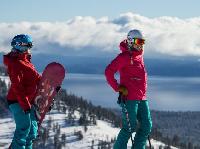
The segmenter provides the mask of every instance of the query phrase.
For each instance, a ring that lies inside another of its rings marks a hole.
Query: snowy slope
[[[50,117],[53,121],[53,123],[58,123],[61,127],[61,134],[66,134],[66,138],[67,142],[68,142],[64,148],[69,149],[90,149],[91,143],[93,139],[94,141],[94,145],[95,145],[99,142],[96,140],[110,140],[115,137],[116,137],[120,129],[118,128],[114,128],[107,122],[99,120],[97,121],[97,125],[92,126],[88,126],[88,129],[85,133],[83,126],[70,126],[65,124],[66,115],[55,111],[53,111],[50,113],[51,114],[46,116],[45,121],[43,127],[47,126],[47,122]],[[12,118],[3,118],[5,119],[0,119],[0,148],[6,148],[9,146],[9,142],[11,142],[11,141],[15,127],[15,126],[14,122]],[[83,139],[78,141],[76,138],[76,136],[72,135],[75,131],[81,131],[83,135]],[[159,145],[166,146],[161,142],[159,142],[152,139],[151,141],[153,146],[154,146],[154,149],[159,149]],[[131,147],[131,143],[129,140],[128,149],[132,148]],[[77,119],[80,117],[78,111],[77,113],[76,111]],[[53,136],[53,131],[51,129],[50,133],[50,136]],[[93,148],[97,149],[97,145]],[[172,149],[177,149],[173,147],[172,147]]]
[[[0,76],[0,78],[3,82],[4,80],[7,86],[8,87],[9,87],[10,81],[10,80],[8,76]]]
[[[94,141],[94,149],[97,149],[97,144],[100,140],[105,141],[109,141],[114,138],[116,137],[120,130],[119,128],[113,128],[110,123],[100,120],[97,121],[97,125],[89,126],[86,128],[89,129],[85,132],[83,126],[72,126],[68,124],[66,124],[66,118],[67,112],[66,114],[60,113],[56,111],[52,111],[51,113],[46,116],[43,126],[46,127],[49,119],[52,119],[54,124],[58,123],[61,127],[61,134],[66,134],[66,138],[67,142],[66,146],[63,148],[70,149],[90,149],[92,144],[92,141]],[[8,148],[10,142],[11,142],[14,132],[15,128],[15,124],[13,118],[2,118],[4,119],[0,119],[0,148]],[[165,144],[161,142],[151,139],[152,146],[154,146],[154,149],[159,149],[159,146],[165,146]],[[81,131],[83,135],[83,139],[81,140],[77,140],[77,136],[73,136],[74,132],[79,132],[77,131]],[[5,76],[0,76],[0,79],[5,81],[6,85],[9,86],[9,81],[10,83],[9,77]],[[80,113],[76,111],[75,113],[77,121],[80,117]],[[50,136],[53,138],[54,133],[51,129],[50,132]],[[129,139],[128,148],[129,149],[131,148],[131,142]],[[172,149],[177,149],[174,147],[172,147]]]
[[[0,119],[0,148],[2,149],[7,147],[8,149],[8,143],[11,142],[11,141],[15,127],[15,125],[12,118],[3,118],[5,119]]]

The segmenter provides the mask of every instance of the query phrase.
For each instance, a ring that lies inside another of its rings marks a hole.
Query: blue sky
[[[0,18],[0,22],[7,22],[30,21],[64,21],[74,17],[75,16],[92,16],[98,18],[103,16],[107,16],[110,18],[114,18],[118,17],[121,13],[130,12],[136,13],[148,17],[171,16],[181,18],[187,18],[196,17],[200,15],[200,10],[199,8],[200,4],[200,0],[139,0],[4,0],[1,1],[0,10],[1,13]]]
[[[23,33],[31,35],[34,42],[33,53],[52,53],[70,55],[80,55],[103,56],[115,53],[115,54],[119,53],[118,45],[126,36],[128,31],[134,28],[142,30],[146,38],[145,51],[145,55],[149,57],[157,57],[169,55],[182,56],[200,56],[200,0],[192,0],[188,1],[184,0],[134,0],[59,0],[5,0],[1,1],[0,10],[0,51],[6,52],[10,51],[10,41],[15,35]]]

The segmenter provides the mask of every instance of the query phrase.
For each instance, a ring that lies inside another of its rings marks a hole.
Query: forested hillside
[[[7,116],[8,112],[8,107],[6,101],[7,87],[5,81],[2,81],[0,78],[0,117]]]
[[[200,112],[173,112],[155,111],[151,111],[153,120],[153,130],[150,136],[156,140],[160,140],[166,144],[176,146],[183,149],[200,149],[200,119]],[[54,109],[58,110],[65,113],[68,112],[67,120],[71,125],[75,124],[75,116],[74,111],[78,111],[81,113],[79,121],[79,124],[84,126],[85,128],[90,125],[95,125],[97,120],[103,120],[111,123],[113,127],[121,127],[120,113],[119,109],[110,109],[99,106],[95,106],[91,103],[81,97],[77,97],[76,95],[70,94],[65,90],[61,90],[58,96],[56,97]],[[8,116],[9,112],[6,102],[7,87],[5,82],[0,79],[0,116],[3,117]],[[0,74],[5,74],[5,68],[0,66]]]
[[[171,138],[171,141],[168,141],[173,145],[177,146],[181,146],[181,148],[184,148],[184,146],[190,146],[190,148],[192,148],[196,145],[200,146],[200,111],[192,112],[193,111],[183,112],[172,112],[156,111],[152,111],[153,123],[153,127],[155,132],[157,130],[162,133],[155,134],[155,139],[160,137],[163,136],[168,137],[166,138]]]

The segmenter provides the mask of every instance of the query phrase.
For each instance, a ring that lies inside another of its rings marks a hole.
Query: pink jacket
[[[118,87],[119,85],[117,81],[114,76],[117,71],[119,71],[120,77],[120,85],[122,85],[126,87],[128,91],[127,100],[146,100],[147,79],[147,75],[143,59],[143,51],[130,51],[127,49],[127,45],[126,40],[125,40],[121,42],[119,46],[122,53],[121,53],[107,66],[105,70],[105,75],[108,83],[117,93],[118,91]]]

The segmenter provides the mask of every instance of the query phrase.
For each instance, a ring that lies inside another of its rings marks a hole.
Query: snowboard
[[[34,105],[36,116],[38,123],[38,127],[40,127],[42,122],[45,117],[45,116],[53,102],[53,99],[60,89],[63,79],[64,81],[65,73],[65,69],[61,64],[54,62],[52,62],[46,66],[42,74],[41,79],[37,88],[36,94],[34,100]]]

